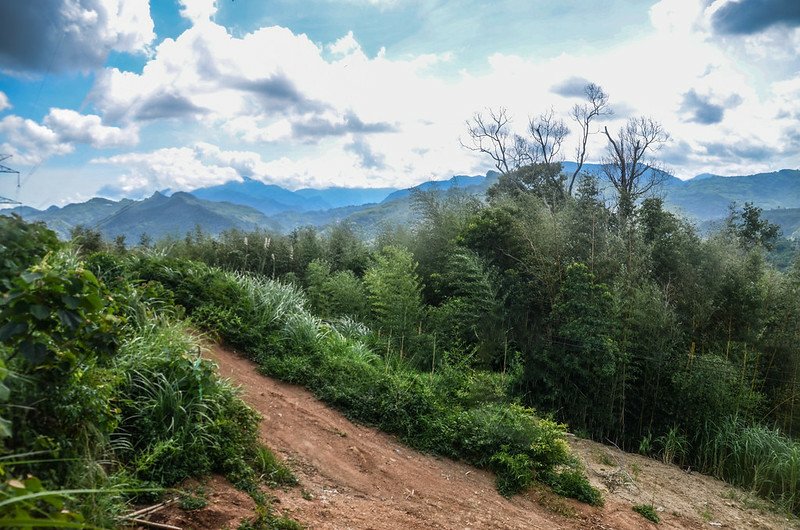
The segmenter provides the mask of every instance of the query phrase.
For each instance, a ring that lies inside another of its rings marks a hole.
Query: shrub
[[[590,484],[582,471],[568,468],[556,472],[548,473],[545,477],[544,482],[552,487],[553,491],[558,494],[567,497],[573,498],[593,506],[602,506],[604,502],[601,493]]]
[[[509,454],[505,449],[491,456],[490,463],[493,470],[496,474],[496,482],[499,493],[504,496],[508,497],[529,487],[534,482],[533,464],[530,458],[525,454]]]
[[[639,504],[632,507],[633,511],[638,513],[645,518],[656,524],[660,523],[660,518],[653,505],[649,504]]]

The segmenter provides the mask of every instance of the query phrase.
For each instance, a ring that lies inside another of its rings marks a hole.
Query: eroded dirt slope
[[[205,354],[218,363],[220,374],[242,387],[244,399],[264,416],[260,429],[264,443],[288,462],[300,480],[301,487],[269,492],[277,497],[276,509],[315,529],[551,529],[726,528],[797,528],[796,522],[753,506],[745,495],[716,480],[585,440],[571,439],[573,450],[585,461],[591,481],[603,491],[607,500],[603,508],[594,508],[553,496],[545,491],[533,491],[507,500],[495,492],[493,475],[464,464],[415,452],[385,433],[350,422],[343,415],[320,402],[307,390],[260,375],[253,363],[224,348],[212,345]],[[657,527],[632,511],[632,504],[649,503],[657,507],[662,520]]]

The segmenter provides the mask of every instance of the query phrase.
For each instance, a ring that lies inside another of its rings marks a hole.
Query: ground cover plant
[[[59,243],[53,234],[39,225],[28,225],[15,218],[0,217],[0,233],[5,234],[0,247],[2,298],[0,302],[0,519],[1,527],[115,527],[130,502],[151,500],[186,478],[220,472],[264,502],[259,490],[267,450],[258,444],[256,414],[241,401],[235,390],[217,376],[213,364],[200,358],[198,346],[180,319],[180,310],[152,293],[151,285],[133,285],[109,272],[106,284],[91,271],[114,263],[105,255],[83,260],[74,250]]]

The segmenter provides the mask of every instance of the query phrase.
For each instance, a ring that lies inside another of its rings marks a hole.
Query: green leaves
[[[36,366],[46,364],[51,367],[74,364],[80,357],[95,356],[105,357],[114,350],[115,338],[114,327],[118,320],[113,313],[113,308],[106,306],[107,293],[91,272],[69,263],[67,256],[57,255],[49,257],[16,278],[7,282],[10,288],[2,300],[0,315],[0,342],[16,350],[28,364]]]
[[[392,246],[384,248],[376,257],[374,264],[366,271],[364,279],[368,292],[373,316],[380,329],[387,334],[395,337],[402,352],[403,340],[412,337],[420,324],[422,316],[421,284],[416,272],[417,265],[409,251],[401,248]]]
[[[53,491],[45,489],[40,480],[32,475],[24,479],[10,479],[0,485],[0,527],[5,528],[88,528],[81,515],[67,509],[66,502],[72,495],[86,493],[96,493],[98,490],[71,490]]]

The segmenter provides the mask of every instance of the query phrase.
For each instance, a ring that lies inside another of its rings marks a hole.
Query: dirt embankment
[[[603,508],[594,508],[538,490],[506,499],[496,493],[493,475],[462,463],[419,453],[399,443],[395,438],[373,429],[352,423],[341,414],[322,403],[303,388],[271,379],[258,373],[254,364],[230,351],[214,346],[206,354],[219,364],[220,374],[242,387],[244,399],[262,415],[261,433],[264,443],[288,462],[300,481],[300,486],[283,491],[271,490],[277,510],[314,529],[549,529],[732,528],[800,528],[794,520],[764,510],[750,497],[714,479],[585,440],[571,439],[573,450],[583,460],[593,483],[603,491],[606,501]],[[235,528],[240,520],[253,512],[236,491],[214,479],[206,486],[211,490],[209,506],[190,515],[171,509],[161,520],[184,527],[208,528],[212,520],[222,527]],[[662,521],[657,527],[632,510],[633,504],[653,504]],[[234,510],[226,498],[240,506]]]

